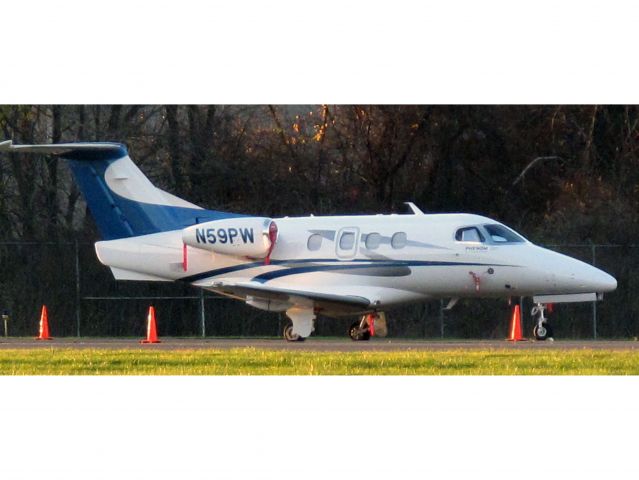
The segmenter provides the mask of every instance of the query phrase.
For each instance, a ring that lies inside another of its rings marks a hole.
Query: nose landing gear
[[[548,323],[548,320],[545,316],[546,305],[539,303],[537,303],[532,309],[531,313],[533,317],[537,314],[536,324],[533,329],[533,333],[536,339],[541,341],[548,340],[553,341],[553,332],[551,327]]]

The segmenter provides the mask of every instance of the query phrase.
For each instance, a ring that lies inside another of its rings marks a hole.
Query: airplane
[[[244,302],[252,307],[273,312],[285,312],[290,320],[282,332],[286,341],[302,341],[312,334],[317,314],[333,317],[352,315],[358,318],[347,331],[352,340],[360,341],[388,334],[385,312],[400,305],[437,299],[449,300],[446,309],[452,308],[460,298],[492,298],[533,297],[536,318],[533,334],[538,341],[552,338],[552,328],[544,312],[548,303],[597,301],[618,286],[615,278],[591,265],[533,244],[504,224],[487,217],[467,213],[427,214],[408,201],[412,214],[283,217],[273,218],[204,209],[154,186],[130,158],[125,144],[107,142],[16,145],[10,140],[0,142],[0,152],[55,155],[67,161],[103,238],[94,244],[99,261],[110,268],[115,280],[142,281],[180,281]]]

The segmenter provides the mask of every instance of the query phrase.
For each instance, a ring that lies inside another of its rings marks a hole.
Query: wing
[[[369,311],[371,307],[371,301],[365,297],[353,295],[342,295],[333,293],[302,290],[268,286],[253,282],[236,283],[230,282],[217,281],[209,284],[198,283],[198,285],[223,295],[244,299],[251,297],[266,300],[274,300],[280,302],[288,302],[296,305],[320,309],[323,313],[338,314],[352,314]]]

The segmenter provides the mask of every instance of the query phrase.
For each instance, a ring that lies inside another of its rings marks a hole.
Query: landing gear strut
[[[539,303],[533,307],[531,312],[532,316],[538,315],[535,326],[533,329],[533,333],[536,339],[541,341],[548,340],[553,340],[553,332],[551,327],[548,323],[548,319],[545,316],[546,305]]]

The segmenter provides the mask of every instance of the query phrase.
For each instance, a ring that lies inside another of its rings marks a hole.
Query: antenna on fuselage
[[[408,206],[414,215],[425,215],[425,213],[420,209],[412,202],[404,202],[404,204]]]

